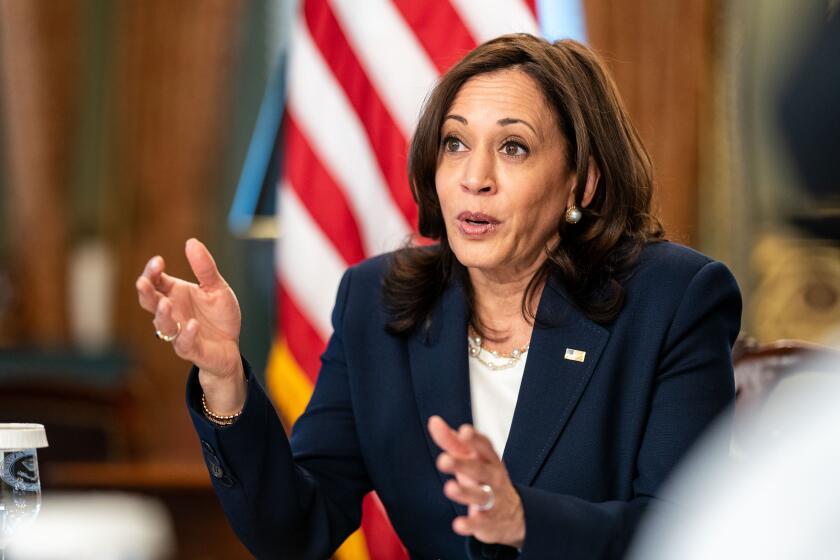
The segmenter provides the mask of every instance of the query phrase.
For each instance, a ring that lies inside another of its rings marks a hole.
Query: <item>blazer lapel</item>
[[[441,450],[431,439],[426,424],[431,415],[439,415],[451,426],[457,429],[462,424],[472,422],[468,366],[467,338],[467,316],[468,312],[465,295],[462,287],[454,281],[439,299],[426,325],[410,336],[408,344],[412,382],[428,449],[434,463]],[[466,515],[466,508],[451,501],[457,515]],[[442,485],[449,477],[436,469]]]
[[[543,292],[537,314],[537,324],[533,331],[524,374],[503,459],[513,482],[525,485],[531,484],[563,429],[582,395],[609,337],[609,331],[586,318],[584,314],[574,306],[559,283],[550,278]],[[540,327],[540,323],[549,323],[551,327]]]

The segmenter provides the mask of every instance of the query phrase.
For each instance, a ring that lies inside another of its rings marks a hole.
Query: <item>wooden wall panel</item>
[[[138,307],[133,283],[149,258],[157,253],[165,257],[169,273],[192,279],[182,250],[189,236],[205,237],[219,226],[211,221],[218,213],[221,166],[230,128],[231,78],[244,2],[231,0],[133,0],[120,3],[116,16],[115,51],[113,62],[115,162],[110,172],[113,184],[110,228],[118,260],[117,326],[119,339],[130,342],[146,388],[143,413],[148,426],[146,446],[148,456],[195,460],[200,453],[184,405],[184,381],[188,365],[175,356],[170,346],[154,338],[150,315]]]
[[[0,78],[0,118],[6,157],[8,188],[6,207],[9,267],[13,294],[12,323],[5,330],[7,339],[0,344],[53,345],[66,342],[68,324],[66,298],[68,232],[67,221],[68,188],[72,175],[76,108],[78,101],[78,81],[82,0],[66,0],[54,3],[0,0],[0,55],[3,74]]]
[[[624,101],[653,159],[657,184],[656,201],[669,238],[689,244],[696,243],[698,219],[697,205],[703,202],[698,191],[698,160],[702,122],[707,97],[712,91],[708,84],[712,74],[710,67],[713,49],[712,17],[715,3],[711,0],[584,0],[590,45],[603,55],[615,78]]]

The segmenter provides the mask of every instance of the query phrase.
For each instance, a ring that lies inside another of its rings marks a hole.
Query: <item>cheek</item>
[[[534,189],[526,199],[522,200],[522,205],[519,212],[526,235],[542,238],[555,232],[559,217],[565,210],[565,199],[567,195],[557,184],[545,188],[544,183],[535,185]]]
[[[442,209],[446,209],[451,201],[452,197],[452,189],[446,172],[439,168],[435,176],[435,184],[437,196]]]
[[[535,211],[541,222],[548,220],[554,221],[557,215],[565,210],[565,195],[561,192],[555,191],[540,197],[535,206]]]
[[[557,224],[565,210],[565,206],[562,201],[559,193],[553,198],[545,201],[540,206],[537,226],[543,233],[553,234],[557,229]]]

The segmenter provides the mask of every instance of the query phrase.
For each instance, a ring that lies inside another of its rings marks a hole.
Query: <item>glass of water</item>
[[[33,522],[41,509],[41,489],[37,458],[37,449],[48,446],[44,426],[40,424],[21,424],[9,423],[0,425],[0,559],[4,559],[6,546],[14,537]]]

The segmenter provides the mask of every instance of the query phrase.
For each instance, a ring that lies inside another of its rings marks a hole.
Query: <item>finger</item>
[[[160,293],[156,291],[150,280],[144,276],[139,276],[136,282],[136,287],[138,294],[138,301],[143,309],[153,314],[156,313],[159,298],[162,297]]]
[[[468,505],[483,506],[487,504],[489,499],[488,493],[486,492],[478,485],[461,483],[453,479],[449,479],[444,485],[444,493],[449,499],[457,502],[463,505]]]
[[[438,470],[446,474],[461,475],[465,475],[474,480],[489,483],[495,482],[495,466],[488,463],[482,458],[463,459],[459,459],[445,452],[439,455],[436,462]]]
[[[445,451],[455,455],[467,457],[473,452],[472,448],[462,441],[457,435],[441,417],[436,415],[429,418],[428,425],[429,432],[435,444]]]
[[[164,272],[159,275],[159,281],[156,287],[159,291],[165,295],[168,295],[175,284],[175,278],[171,276]]]
[[[213,258],[206,246],[195,238],[192,238],[187,241],[185,248],[185,253],[192,270],[196,277],[201,287],[210,289],[224,287],[226,283],[220,274]]]
[[[141,275],[149,280],[156,290],[163,292],[161,293],[168,294],[174,283],[173,277],[164,274],[165,264],[164,259],[160,256],[156,255],[148,261]]]
[[[151,279],[152,276],[158,274],[163,271],[165,265],[162,256],[157,255],[148,260],[141,275]]]
[[[454,519],[452,523],[452,528],[455,533],[462,536],[471,536],[481,529],[482,522],[486,523],[485,514],[484,512],[478,512],[480,516],[473,517],[473,513],[469,516],[459,516]]]
[[[482,457],[488,461],[492,462],[496,462],[501,460],[495,450],[489,438],[477,430],[472,426],[468,424],[463,424],[458,431],[458,437],[466,444],[473,448]]]
[[[199,326],[198,321],[194,318],[190,318],[182,327],[181,332],[176,339],[172,343],[177,355],[182,358],[196,362],[202,362],[201,358],[203,346],[198,336]]]
[[[470,477],[463,473],[455,473],[454,476],[456,481],[461,484],[465,486],[472,487],[479,487],[480,485],[476,480]]]
[[[171,336],[178,334],[178,321],[173,317],[172,310],[173,309],[171,301],[163,295],[159,299],[153,322],[155,328],[164,335]]]
[[[159,275],[163,272],[165,265],[163,258],[157,255],[149,259],[141,275],[150,280],[154,286],[158,281]]]

